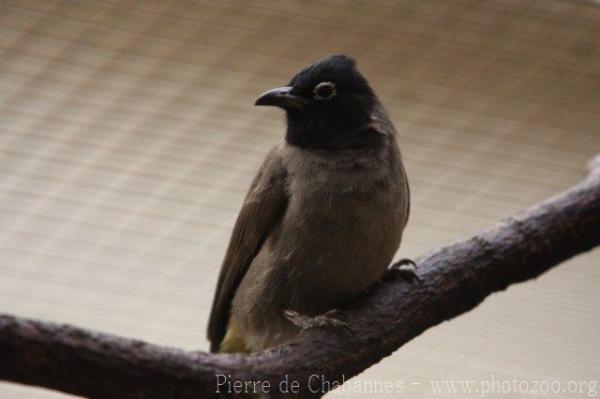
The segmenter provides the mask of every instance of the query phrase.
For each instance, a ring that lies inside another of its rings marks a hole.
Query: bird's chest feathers
[[[384,160],[380,152],[372,150],[361,153],[340,151],[333,153],[326,153],[312,152],[295,148],[289,150],[287,161],[288,181],[287,181],[289,193],[292,200],[316,201],[325,204],[330,203],[334,200],[338,202],[346,200],[358,200],[366,198],[389,185],[389,177],[384,166]]]

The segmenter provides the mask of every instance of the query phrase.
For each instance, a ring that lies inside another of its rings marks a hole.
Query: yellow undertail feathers
[[[220,348],[219,352],[224,353],[250,353],[250,350],[247,346],[245,341],[240,333],[239,329],[235,323],[230,319],[228,326],[225,336],[220,344]]]

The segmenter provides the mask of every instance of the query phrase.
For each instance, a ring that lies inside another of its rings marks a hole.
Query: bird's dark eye
[[[328,100],[332,98],[336,95],[336,85],[332,82],[322,82],[315,86],[313,91],[315,100]]]

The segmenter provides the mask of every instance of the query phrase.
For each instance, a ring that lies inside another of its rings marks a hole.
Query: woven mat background
[[[253,108],[253,100],[264,90],[283,84],[302,67],[332,52],[353,54],[396,121],[412,187],[414,211],[398,257],[412,257],[472,233],[520,209],[565,189],[582,177],[586,161],[600,150],[600,4],[585,1],[475,0],[425,1],[216,1],[0,0],[0,312],[60,321],[183,348],[206,349],[205,326],[218,269],[246,188],[265,153],[283,134],[283,118],[279,111]],[[522,284],[490,298],[473,312],[429,331],[360,376],[360,380],[405,380],[406,393],[415,398],[433,397],[430,379],[504,380],[513,379],[583,380],[600,378],[600,250],[575,259],[533,282]],[[4,383],[0,387],[1,398],[60,398],[66,395]],[[357,399],[366,395],[347,391],[337,396]],[[377,393],[367,397],[392,397]]]

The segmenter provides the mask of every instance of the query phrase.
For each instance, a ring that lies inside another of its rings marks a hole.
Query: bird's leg
[[[345,314],[339,310],[333,309],[323,314],[315,316],[307,316],[293,310],[284,310],[284,317],[302,330],[316,328],[345,329],[352,332],[351,325],[347,322]]]
[[[409,282],[417,282],[418,284],[422,284],[422,280],[418,275],[416,271],[417,266],[415,262],[410,259],[405,258],[396,262],[390,266],[387,270],[386,277],[392,277],[397,276]]]

